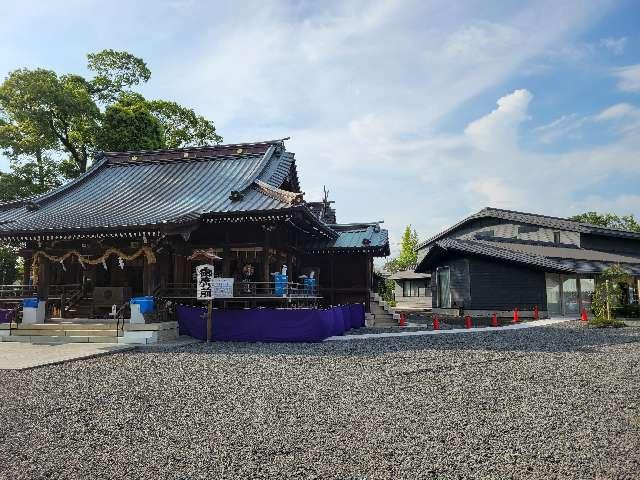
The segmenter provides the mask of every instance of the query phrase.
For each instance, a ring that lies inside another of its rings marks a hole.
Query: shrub
[[[597,318],[592,318],[588,323],[589,328],[618,328],[626,326],[623,321],[615,319]]]

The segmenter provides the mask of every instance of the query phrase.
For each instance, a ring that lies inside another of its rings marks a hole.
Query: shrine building
[[[103,318],[129,304],[132,297],[153,297],[156,308],[156,321],[172,315],[172,305],[196,301],[196,267],[207,261],[200,253],[211,256],[215,276],[231,280],[232,290],[223,298],[213,300],[219,309],[270,307],[322,307],[344,304],[363,304],[368,311],[374,258],[389,255],[388,233],[377,222],[338,224],[332,203],[326,197],[320,202],[307,202],[301,190],[294,153],[287,151],[283,140],[260,142],[150,151],[99,153],[87,173],[50,192],[33,198],[0,204],[0,242],[18,245],[25,264],[23,285],[0,294],[1,301],[35,297],[46,301],[46,320],[62,318]],[[276,291],[276,275],[286,273],[286,287]]]

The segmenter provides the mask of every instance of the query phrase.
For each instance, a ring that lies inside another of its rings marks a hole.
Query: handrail
[[[129,304],[129,301],[123,301],[117,308],[115,313],[114,318],[116,321],[116,331],[121,330],[124,332],[124,328],[125,320],[124,312]],[[120,328],[120,319],[122,319],[122,328]]]
[[[295,282],[286,282],[282,283],[274,282],[241,282],[234,282],[233,291],[233,297],[236,298],[266,297],[271,298],[310,298],[319,296],[319,289],[318,285],[311,285]],[[164,287],[155,291],[154,296],[161,298],[181,297],[186,298],[196,298],[196,285],[192,283],[170,283]]]
[[[0,298],[23,298],[30,297],[34,296],[37,292],[37,287],[33,285],[0,285]]]

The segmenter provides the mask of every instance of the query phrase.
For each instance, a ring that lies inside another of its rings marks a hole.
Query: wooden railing
[[[37,295],[37,287],[32,285],[0,285],[0,299],[20,299],[25,298],[32,297]]]
[[[288,282],[282,285],[271,282],[234,282],[233,291],[233,298],[315,298],[319,296],[319,292],[318,287],[295,282]],[[196,284],[181,284],[175,283],[159,287],[154,293],[155,297],[170,299],[196,299]]]

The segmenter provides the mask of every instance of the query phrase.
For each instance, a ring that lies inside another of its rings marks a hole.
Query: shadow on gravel
[[[316,343],[250,343],[214,342],[210,344],[202,343],[186,347],[180,347],[164,350],[173,353],[184,353],[208,355],[238,355],[289,356],[293,355],[308,356],[375,356],[391,353],[410,351],[449,350],[471,351],[484,350],[500,352],[541,352],[545,353],[564,352],[598,353],[604,347],[640,343],[640,328],[630,327],[618,329],[588,329],[576,323],[563,326],[552,326],[510,331],[416,336]],[[161,349],[150,352],[137,352],[141,354],[152,353],[159,353]]]

